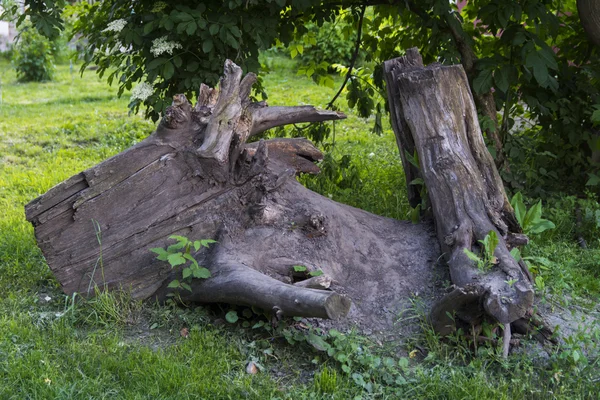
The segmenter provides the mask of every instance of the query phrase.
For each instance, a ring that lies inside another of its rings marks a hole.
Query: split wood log
[[[503,184],[484,142],[466,75],[461,65],[445,66],[434,64],[424,68],[418,49],[410,49],[405,56],[385,62],[386,82],[393,87],[388,88],[393,126],[399,144],[401,153],[417,154],[420,168],[409,177],[409,181],[419,174],[424,180],[433,213],[438,239],[450,270],[451,279],[456,288],[433,306],[430,317],[433,328],[442,334],[447,334],[456,329],[457,321],[476,326],[488,315],[502,324],[509,324],[531,316],[534,294],[530,276],[525,264],[519,264],[510,253],[507,241],[526,242],[503,188]],[[494,252],[495,261],[490,271],[483,271],[465,254],[466,249],[480,254],[483,250],[480,242],[491,232],[495,232],[500,240]]]
[[[192,239],[214,239],[216,244],[192,254],[198,263],[211,271],[211,278],[189,280],[191,291],[183,290],[179,293],[184,301],[217,302],[256,306],[280,315],[340,318],[348,314],[352,321],[371,329],[389,329],[414,292],[426,293],[435,279],[434,264],[440,253],[432,229],[428,224],[415,225],[378,216],[334,202],[303,187],[294,177],[300,173],[318,173],[318,167],[313,163],[322,157],[321,153],[305,139],[278,139],[246,144],[249,138],[275,126],[292,123],[345,119],[342,113],[318,110],[311,106],[289,107],[269,107],[264,103],[250,102],[249,93],[256,76],[249,74],[243,78],[239,67],[227,60],[218,90],[201,85],[197,104],[193,107],[183,95],[176,96],[156,131],[146,139],[123,152],[61,183],[26,206],[26,218],[34,224],[37,241],[51,269],[67,294],[77,293],[93,295],[93,287],[128,290],[135,299],[164,299],[175,290],[167,286],[174,280],[183,280],[181,270],[173,270],[167,263],[156,259],[149,249],[169,246],[169,235],[181,235]],[[301,264],[310,271],[321,269],[331,280],[330,291],[294,285],[293,268]]]

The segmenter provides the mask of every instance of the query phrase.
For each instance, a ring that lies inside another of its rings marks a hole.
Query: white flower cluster
[[[131,93],[131,99],[133,100],[138,99],[142,101],[144,101],[148,98],[154,93],[154,89],[152,84],[145,82],[139,84],[134,88],[133,89]]]
[[[152,46],[150,50],[155,57],[157,57],[162,54],[165,53],[172,55],[174,49],[181,49],[182,45],[179,43],[171,41],[167,41],[167,36],[163,36],[154,40],[152,43]]]
[[[104,32],[117,32],[115,33],[121,32],[123,28],[127,25],[127,21],[123,19],[118,19],[116,20],[112,21],[106,26],[108,27],[101,31]]]

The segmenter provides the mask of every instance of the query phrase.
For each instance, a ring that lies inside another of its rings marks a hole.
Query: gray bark
[[[420,172],[425,182],[433,213],[438,239],[449,268],[452,281],[456,289],[442,299],[433,307],[430,318],[435,329],[443,335],[456,329],[456,320],[472,325],[479,324],[487,315],[503,324],[508,324],[531,315],[534,296],[529,274],[524,263],[520,265],[511,255],[507,243],[520,235],[521,230],[515,218],[492,158],[486,148],[479,126],[475,107],[463,67],[434,65],[424,67],[416,49],[410,49],[406,56],[386,62],[386,71],[391,71],[392,83],[396,88],[388,89],[388,93],[396,93],[398,97],[392,104],[396,104],[396,115],[401,115],[402,124],[396,124],[395,132],[399,143],[413,143],[419,158]],[[489,272],[481,271],[465,254],[464,249],[479,253],[480,243],[490,231],[496,232],[500,242],[495,251],[497,262]]]
[[[600,3],[596,0],[577,0],[577,8],[581,23],[586,33],[590,39],[596,46],[600,46]]]

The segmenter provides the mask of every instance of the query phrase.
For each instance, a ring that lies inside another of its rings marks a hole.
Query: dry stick
[[[359,19],[356,43],[348,71],[346,74],[344,81],[338,91],[333,98],[327,105],[326,109],[332,109],[334,103],[337,99],[345,87],[352,74],[352,71],[354,68],[355,63],[357,59],[360,48],[363,22],[366,9],[366,5],[363,5]]]
[[[503,340],[503,357],[505,360],[508,356],[510,345],[511,334],[511,330],[510,323],[506,323],[505,325],[504,323]]]

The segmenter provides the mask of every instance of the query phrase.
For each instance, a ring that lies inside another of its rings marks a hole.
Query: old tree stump
[[[455,329],[457,321],[477,326],[486,316],[506,325],[530,317],[534,293],[526,270],[509,255],[510,237],[520,232],[491,158],[484,145],[463,67],[423,66],[417,52],[409,51],[406,57],[387,62],[386,68],[393,122],[407,171],[406,152],[418,154],[420,169],[411,169],[411,180],[420,175],[426,183],[435,221],[435,231],[429,223],[415,224],[381,217],[335,202],[303,187],[295,178],[298,173],[318,173],[315,163],[322,154],[306,139],[278,139],[247,143],[248,139],[272,127],[299,122],[345,119],[342,113],[318,110],[310,106],[274,107],[250,101],[249,94],[256,77],[251,73],[242,78],[242,70],[230,61],[225,62],[224,75],[217,89],[201,85],[198,103],[193,107],[183,95],[177,95],[154,133],[131,148],[55,186],[26,206],[26,217],[34,225],[37,242],[65,293],[91,294],[92,287],[128,290],[135,299],[163,299],[174,290],[167,285],[176,278],[182,281],[181,272],[156,259],[150,248],[167,247],[171,235],[218,241],[209,248],[192,253],[197,262],[211,271],[211,278],[190,280],[191,291],[180,290],[183,301],[218,302],[256,306],[279,316],[304,316],[337,319],[345,317],[371,330],[389,328],[415,293],[434,295],[432,283],[439,274],[435,266],[440,254],[436,233],[456,288],[432,306],[431,322],[443,334]],[[490,272],[480,272],[462,250],[478,251],[478,242],[494,229],[501,239],[496,251],[497,263]],[[325,272],[319,279],[297,281],[294,265]]]

